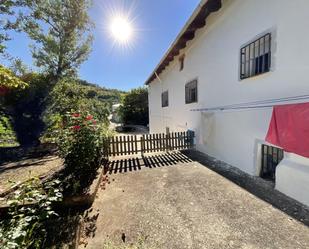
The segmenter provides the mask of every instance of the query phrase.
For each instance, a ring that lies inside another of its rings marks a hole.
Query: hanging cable
[[[235,104],[222,106],[207,108],[201,108],[191,109],[191,111],[214,111],[233,110],[249,109],[260,108],[268,108],[273,107],[275,103],[288,102],[292,101],[309,100],[309,95],[298,95],[300,96],[288,97],[273,99],[271,99],[259,101],[250,102]]]

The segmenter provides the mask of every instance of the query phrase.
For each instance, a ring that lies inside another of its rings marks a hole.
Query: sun
[[[129,20],[122,16],[116,16],[112,18],[110,26],[110,31],[113,38],[119,43],[128,43],[130,40],[132,36],[133,30],[132,26]]]
[[[132,52],[137,43],[141,38],[141,29],[139,26],[138,21],[137,8],[136,1],[118,1],[97,1],[101,4],[98,5],[101,9],[102,12],[101,19],[98,26],[103,35],[103,39],[107,41],[108,39],[108,44],[110,44],[110,51],[111,53],[114,49],[125,53]]]

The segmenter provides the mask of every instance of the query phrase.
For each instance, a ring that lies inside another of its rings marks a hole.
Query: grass
[[[12,147],[16,147],[20,145],[16,142],[17,143],[10,143],[2,142],[1,144],[0,142],[0,147],[6,147],[4,148]]]

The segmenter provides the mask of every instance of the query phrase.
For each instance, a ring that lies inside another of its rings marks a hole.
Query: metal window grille
[[[197,88],[197,80],[193,80],[185,85],[185,100],[186,104],[197,102],[198,91]]]
[[[265,73],[270,71],[271,61],[271,34],[267,32],[267,34],[254,41],[247,45],[241,48],[240,55],[240,79],[244,79]]]
[[[162,107],[167,107],[169,105],[168,98],[168,91],[166,91],[161,94],[161,99]]]
[[[276,167],[284,157],[284,152],[282,149],[275,147],[267,145],[262,145],[262,164],[260,177],[272,180],[275,180]]]

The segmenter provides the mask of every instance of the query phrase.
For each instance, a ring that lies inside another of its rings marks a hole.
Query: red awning
[[[280,147],[284,149],[284,151],[295,153],[302,156],[309,158],[309,103],[303,103],[299,104],[292,104],[276,106],[274,107],[270,124],[268,132],[266,137],[266,141],[270,143]]]

